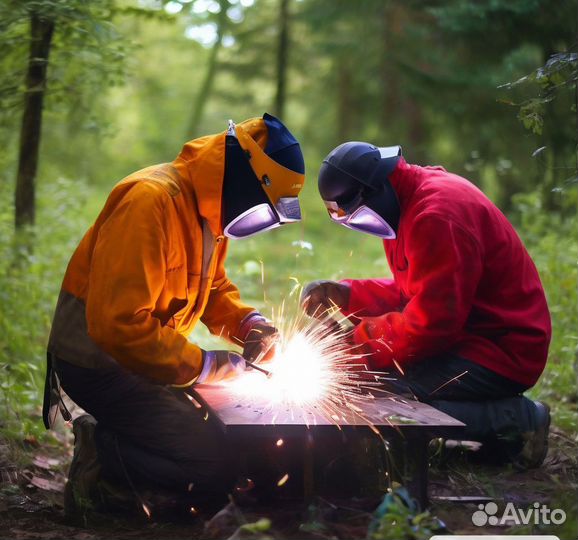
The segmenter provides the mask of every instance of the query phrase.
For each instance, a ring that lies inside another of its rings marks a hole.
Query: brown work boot
[[[97,485],[101,468],[98,460],[94,436],[96,419],[87,413],[75,419],[73,423],[73,431],[75,439],[74,452],[64,493],[64,510],[65,516],[69,521],[80,522],[86,521],[86,514],[96,508],[98,500],[98,489]]]
[[[550,408],[546,403],[539,401],[533,401],[536,408],[535,415],[536,426],[534,431],[523,433],[524,445],[520,453],[513,463],[523,469],[539,468],[542,465],[547,455],[548,449],[548,441],[550,422]]]

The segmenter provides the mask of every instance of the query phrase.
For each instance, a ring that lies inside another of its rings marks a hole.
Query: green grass
[[[69,258],[80,238],[92,219],[83,211],[88,201],[92,199],[92,191],[85,186],[60,178],[52,184],[40,186],[37,219],[38,226],[25,232],[17,238],[13,235],[13,214],[6,191],[0,192],[0,237],[6,239],[0,246],[0,416],[3,420],[2,430],[7,434],[21,437],[29,434],[38,435],[42,432],[40,412],[45,369],[45,350],[52,316],[62,278]],[[31,254],[25,247],[30,241],[35,245]]]

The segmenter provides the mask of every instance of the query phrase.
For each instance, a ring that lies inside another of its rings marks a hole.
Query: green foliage
[[[19,103],[24,71],[23,66],[28,54],[28,24],[32,13],[55,21],[56,29],[55,43],[50,56],[48,93],[53,106],[65,102],[70,110],[77,109],[82,105],[85,113],[92,104],[96,95],[108,86],[120,83],[123,79],[123,62],[127,45],[122,39],[112,21],[114,13],[114,2],[110,0],[87,2],[80,0],[67,1],[57,0],[30,0],[17,2],[5,0],[0,3],[0,15],[3,31],[0,35],[0,44],[3,48],[5,55],[0,65],[0,79],[6,83],[5,91],[0,94],[4,107],[13,107]],[[13,69],[17,64],[20,69]]]
[[[376,511],[373,519],[370,524],[367,539],[372,540],[429,540],[433,535],[444,533],[445,527],[442,522],[428,511],[418,512],[404,488],[401,488],[387,495]]]
[[[543,207],[541,193],[535,192],[527,194],[520,194],[514,198],[515,212],[513,216],[517,223],[519,231],[539,271],[547,296],[552,319],[553,335],[547,367],[539,382],[531,393],[534,397],[544,399],[550,403],[558,425],[572,431],[576,429],[578,418],[575,409],[575,404],[578,399],[576,374],[578,342],[577,284],[578,280],[578,221],[574,213],[565,218],[563,214],[548,212]],[[565,194],[568,205],[576,205],[576,191]]]
[[[263,534],[271,529],[271,520],[267,518],[262,518],[257,521],[252,523],[248,523],[241,525],[240,530],[244,532],[249,533],[253,535],[258,535],[261,539]]]
[[[38,435],[43,429],[39,420],[39,413],[45,372],[46,344],[52,315],[62,278],[67,262],[83,231],[88,225],[86,217],[81,214],[88,194],[84,185],[63,179],[59,179],[53,183],[42,185],[40,190],[39,227],[24,233],[34,237],[35,247],[32,255],[23,244],[23,239],[14,235],[12,210],[4,189],[0,190],[0,237],[5,240],[0,245],[0,358],[0,416],[5,431],[21,437],[28,434]]]
[[[500,86],[509,90],[524,86],[538,89],[538,97],[531,97],[517,104],[510,101],[505,102],[519,107],[518,117],[526,129],[531,131],[537,135],[541,135],[543,131],[545,113],[547,104],[563,93],[570,94],[571,98],[566,100],[568,117],[570,116],[575,105],[573,101],[575,86],[578,80],[578,54],[572,53],[559,53],[551,56],[546,64],[514,82]]]

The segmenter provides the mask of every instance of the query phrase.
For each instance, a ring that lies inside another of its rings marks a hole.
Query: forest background
[[[0,0],[0,354],[0,431],[13,439],[42,435],[40,412],[46,341],[61,279],[73,249],[97,215],[113,185],[135,169],[173,159],[187,139],[224,130],[229,118],[240,121],[267,111],[282,118],[298,138],[306,155],[307,183],[303,196],[304,222],[230,245],[228,272],[247,300],[268,313],[294,291],[297,285],[321,278],[385,276],[389,273],[380,241],[331,224],[316,191],[316,175],[322,159],[336,145],[347,140],[366,140],[379,145],[401,144],[409,163],[438,164],[475,182],[512,220],[540,270],[553,318],[554,336],[547,370],[531,395],[552,403],[555,425],[576,437],[577,260],[578,246],[576,175],[576,5],[567,0],[187,0],[164,2],[157,0]],[[207,347],[218,343],[200,328],[192,338]]]

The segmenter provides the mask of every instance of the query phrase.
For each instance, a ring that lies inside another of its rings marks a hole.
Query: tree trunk
[[[575,173],[578,177],[578,83],[575,83],[574,87],[575,93],[575,121],[576,139],[575,137],[576,144],[575,148],[576,162],[576,168]],[[577,21],[576,19],[577,27],[576,25],[577,32],[576,39],[574,43],[574,50],[575,54],[578,54],[578,3],[576,7],[577,11]],[[578,364],[578,345],[577,347],[577,366]]]
[[[407,130],[406,139],[408,143],[408,150],[412,157],[413,162],[423,165],[429,164],[429,157],[425,149],[425,145],[426,137],[423,116],[423,112],[419,102],[414,99],[409,95],[403,101],[403,109],[404,118],[407,124]],[[393,142],[397,144],[398,140]]]
[[[351,82],[352,80],[349,58],[343,58],[338,60],[337,73],[337,105],[338,111],[337,116],[338,120],[337,133],[339,142],[348,141],[353,130],[355,108],[354,107],[353,91]]]
[[[381,100],[381,125],[391,128],[392,120],[396,115],[399,104],[398,76],[395,71],[395,65],[392,59],[395,48],[394,39],[392,34],[395,30],[395,20],[396,14],[395,7],[388,1],[384,1],[381,6],[381,42],[382,46],[380,60]],[[389,141],[383,141],[383,144],[398,144],[398,141],[391,140]],[[390,132],[389,136],[393,138],[397,135]]]
[[[283,119],[286,99],[286,90],[289,44],[289,0],[280,0],[279,13],[279,32],[277,56],[277,83],[275,103],[275,114],[278,118]]]
[[[187,138],[201,135],[198,132],[208,98],[212,89],[218,63],[218,55],[221,48],[228,21],[227,10],[230,7],[229,0],[219,0],[220,9],[217,21],[217,39],[212,47],[203,83],[195,101],[192,112],[187,133]]]
[[[20,135],[19,156],[15,195],[15,225],[17,230],[26,225],[33,225],[35,218],[35,182],[38,164],[41,133],[43,103],[46,86],[46,79],[49,56],[55,21],[43,18],[33,13],[30,20],[30,32],[31,38],[28,65],[25,86],[24,108]]]

